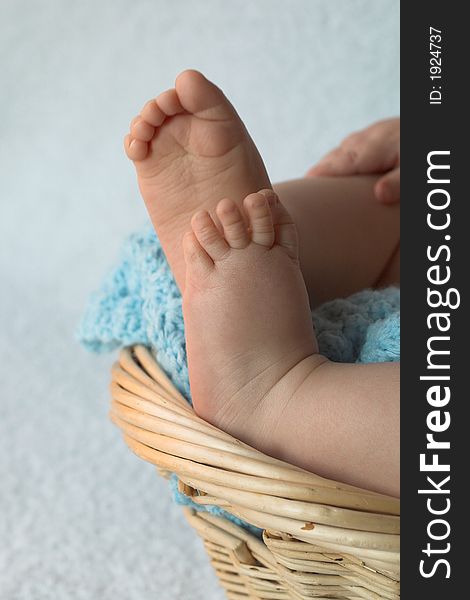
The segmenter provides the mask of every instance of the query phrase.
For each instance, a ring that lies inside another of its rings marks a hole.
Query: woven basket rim
[[[394,579],[399,579],[400,507],[398,499],[327,479],[266,455],[202,420],[166,376],[147,347],[138,345],[122,349],[117,363],[113,366],[111,388],[112,401],[110,418],[123,432],[125,441],[133,452],[165,473],[176,473],[184,491],[197,504],[218,506],[235,516],[268,532],[281,532],[287,538],[321,547],[325,552],[338,552]]]

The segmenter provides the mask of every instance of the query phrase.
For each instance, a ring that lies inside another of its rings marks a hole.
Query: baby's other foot
[[[192,230],[185,235],[183,243],[186,266],[186,281],[183,302],[191,390],[195,410],[201,417],[242,440],[261,449],[263,432],[268,435],[289,399],[310,370],[309,359],[318,352],[312,324],[307,293],[299,266],[297,231],[288,213],[270,189],[245,197],[242,211],[233,200],[224,199],[217,204],[216,213],[223,229],[222,233],[208,212],[203,210],[196,213],[191,221]]]
[[[184,286],[185,266],[181,248],[181,236],[188,229],[191,217],[198,208],[212,210],[220,198],[227,194],[239,203],[251,190],[271,187],[269,179],[262,160],[242,121],[222,91],[197,71],[188,70],[178,75],[174,87],[148,102],[137,117],[131,123],[130,131],[124,142],[127,155],[135,164],[140,190],[153,223],[180,288]]]

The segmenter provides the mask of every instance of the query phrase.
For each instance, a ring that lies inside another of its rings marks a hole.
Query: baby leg
[[[391,363],[369,365],[335,364],[319,354],[311,319],[307,293],[299,266],[296,226],[273,192],[264,192],[246,197],[242,212],[234,201],[224,200],[217,207],[216,212],[222,226],[221,232],[207,211],[199,211],[192,219],[192,230],[184,238],[186,274],[183,302],[190,381],[194,407],[201,417],[262,451],[332,479],[391,494],[398,495],[399,364]]]
[[[360,175],[347,177],[320,177],[295,180],[277,184],[274,188],[296,224],[299,236],[300,263],[312,306],[339,297],[344,297],[366,288],[377,288],[399,284],[400,277],[399,264],[399,234],[400,204],[389,206],[381,205],[374,199],[374,187],[377,177]]]

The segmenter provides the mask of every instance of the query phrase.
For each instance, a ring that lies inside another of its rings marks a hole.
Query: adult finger
[[[400,167],[397,167],[379,179],[375,185],[375,189],[374,189],[376,197],[381,203],[388,204],[392,204],[400,201]]]
[[[390,119],[373,124],[365,129],[351,134],[344,139],[339,147],[335,149],[322,158],[318,164],[313,167],[307,172],[306,176],[325,176],[382,173],[399,166],[399,155],[400,133],[398,119]]]

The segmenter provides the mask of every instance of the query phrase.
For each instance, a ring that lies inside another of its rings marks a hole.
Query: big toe
[[[267,248],[271,248],[275,239],[275,232],[272,217],[272,213],[267,199],[264,194],[258,193],[253,193],[246,197],[243,204],[249,219],[252,237],[253,242]]]
[[[270,189],[264,189],[258,193],[264,196],[271,210],[272,218],[275,234],[275,244],[283,248],[292,259],[298,261],[299,255],[299,249],[297,228],[291,216],[279,199],[276,193]]]
[[[229,101],[221,90],[201,73],[195,70],[185,70],[176,78],[175,87],[179,100],[186,111],[202,118],[213,119],[229,119],[234,117],[236,113]]]

